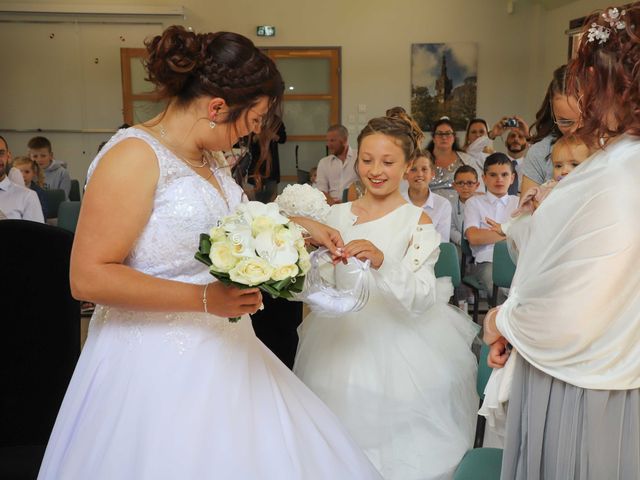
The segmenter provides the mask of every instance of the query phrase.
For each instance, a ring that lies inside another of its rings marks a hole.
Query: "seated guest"
[[[457,197],[453,200],[451,222],[450,241],[460,247],[462,238],[464,218],[464,209],[466,201],[475,195],[479,186],[478,175],[476,170],[472,167],[468,165],[464,165],[455,170],[454,177],[453,187],[457,193]]]
[[[46,194],[42,187],[44,186],[44,174],[36,162],[25,156],[20,156],[15,158],[13,162],[14,168],[18,170],[21,174],[25,187],[35,191],[38,196],[43,213],[46,219],[48,210]]]
[[[317,188],[324,193],[329,204],[341,203],[344,189],[348,188],[358,178],[355,168],[355,164],[357,152],[348,145],[348,131],[343,125],[331,125],[327,132],[327,147],[330,154],[320,160],[317,169]]]
[[[53,153],[50,141],[45,137],[37,136],[28,141],[28,153],[30,158],[38,163],[38,164],[44,172],[45,178],[45,188],[49,190],[57,189],[61,189],[65,191],[65,199],[68,199],[70,190],[70,177],[66,169],[60,161],[54,160]]]
[[[441,242],[449,242],[450,238],[452,208],[450,202],[445,198],[432,192],[429,187],[429,184],[433,178],[435,166],[431,157],[427,152],[418,156],[414,161],[405,176],[405,180],[401,186],[400,191],[405,199],[409,202],[421,208],[430,217],[437,232],[440,234]]]
[[[17,184],[17,185],[24,186],[22,175],[18,169],[13,167],[12,162],[12,156],[10,151],[8,147],[8,143],[4,137],[0,136],[3,146],[0,152],[0,156],[4,156],[6,160],[4,170],[5,173],[11,181]]]
[[[507,136],[504,142],[507,151],[507,155],[514,164],[516,171],[516,178],[509,190],[509,195],[517,195],[520,191],[520,187],[523,178],[522,173],[524,158],[527,152],[529,134],[529,125],[520,117],[515,115],[511,117],[502,117],[492,128],[488,133],[489,139],[494,139],[499,136],[501,137],[503,133],[508,132]]]
[[[509,219],[511,214],[518,206],[519,198],[508,194],[508,190],[515,178],[515,169],[513,164],[504,153],[495,153],[488,156],[485,162],[483,179],[488,192],[484,195],[473,196],[466,202],[464,216],[464,233],[470,245],[476,264],[476,274],[484,285],[487,292],[490,296],[493,290],[492,273],[493,245],[505,239],[504,236],[493,230],[488,220],[501,223]]]
[[[3,216],[9,219],[21,219],[34,221],[44,223],[44,218],[37,194],[33,191],[21,186],[17,185],[10,180],[5,172],[7,162],[10,157],[6,142],[0,135],[0,210]]]

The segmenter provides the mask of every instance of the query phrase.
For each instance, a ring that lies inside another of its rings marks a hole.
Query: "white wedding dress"
[[[337,415],[387,480],[422,480],[449,479],[465,452],[472,447],[479,399],[475,388],[477,363],[470,347],[479,329],[469,317],[446,303],[453,292],[449,278],[436,280],[433,268],[439,254],[440,237],[432,224],[418,225],[421,208],[406,204],[377,220],[359,224],[348,203],[332,207],[326,222],[340,231],[345,243],[357,239],[368,239],[384,252],[384,261],[379,270],[369,270],[371,288],[368,302],[362,310],[333,318],[312,312],[303,322],[294,371]],[[336,282],[342,269],[336,268]]]
[[[86,342],[57,419],[38,478],[55,480],[161,480],[354,479],[380,478],[377,472],[327,407],[255,337],[248,315],[235,324],[226,319],[202,313],[173,313],[133,311],[97,305]],[[156,153],[161,171],[151,216],[125,263],[152,276],[197,284],[213,281],[205,266],[194,259],[200,235],[242,202],[242,190],[226,175],[216,174],[227,200],[147,133],[134,128],[118,132],[100,153],[126,138],[135,137],[150,144]],[[90,167],[90,175],[100,159],[100,154]]]

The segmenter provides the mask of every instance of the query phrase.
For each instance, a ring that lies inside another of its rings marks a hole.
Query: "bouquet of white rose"
[[[279,205],[272,203],[252,202],[240,204],[234,214],[225,217],[207,234],[201,234],[199,249],[195,255],[196,259],[209,266],[211,274],[226,285],[232,285],[239,288],[256,287],[274,297],[290,298],[302,290],[305,276],[310,267],[309,254],[306,249],[301,229],[280,213]],[[233,322],[239,321],[239,316],[228,319]]]

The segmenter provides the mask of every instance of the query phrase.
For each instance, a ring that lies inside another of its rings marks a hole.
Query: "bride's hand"
[[[291,221],[299,225],[308,231],[311,237],[312,243],[326,247],[334,257],[341,257],[344,243],[338,230],[316,221],[305,217],[291,217]]]
[[[345,259],[353,256],[363,261],[367,259],[370,260],[372,268],[377,269],[381,266],[384,260],[384,253],[380,250],[372,243],[370,241],[361,239],[362,240],[353,240],[346,245],[343,250],[343,255]]]
[[[262,296],[259,288],[253,288],[241,289],[236,287],[224,285],[222,282],[212,282],[207,288],[207,309],[209,313],[222,317],[238,317],[244,314],[253,314],[262,306]]]

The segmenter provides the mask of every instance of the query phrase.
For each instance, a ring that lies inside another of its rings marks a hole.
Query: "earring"
[[[210,128],[213,129],[216,127],[216,122],[212,120],[210,120],[209,125]]]

